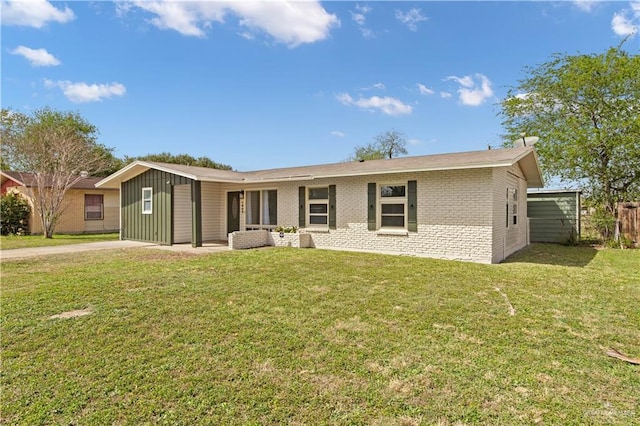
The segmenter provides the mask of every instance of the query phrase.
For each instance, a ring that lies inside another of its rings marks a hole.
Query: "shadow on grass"
[[[525,263],[544,264],[562,266],[583,267],[589,264],[599,251],[592,246],[588,245],[569,246],[550,243],[532,243],[531,245],[505,259],[502,263]]]

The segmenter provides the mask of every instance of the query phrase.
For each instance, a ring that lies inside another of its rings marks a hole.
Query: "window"
[[[380,185],[379,190],[380,218],[380,224],[381,228],[406,228],[406,214],[407,198],[406,185]]]
[[[152,214],[152,188],[150,187],[144,187],[146,188],[142,188],[142,214]]]
[[[518,189],[508,188],[507,190],[506,213],[507,228],[513,226],[517,226],[518,222]]]
[[[329,187],[317,187],[315,188],[308,188],[308,197],[309,201],[308,206],[308,220],[309,226],[328,226],[329,222]]]
[[[261,191],[247,191],[245,196],[246,202],[246,230],[269,229],[274,229],[277,225],[277,190],[263,190]]]
[[[518,190],[513,188],[512,193],[511,201],[512,205],[512,210],[511,214],[512,218],[512,225],[515,225],[514,226],[518,224]]]
[[[104,205],[103,194],[85,194],[85,220],[103,220]]]

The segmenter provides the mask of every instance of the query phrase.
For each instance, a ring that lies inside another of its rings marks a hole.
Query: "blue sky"
[[[239,170],[247,170],[338,162],[347,158],[357,145],[367,144],[379,133],[393,128],[405,134],[409,155],[479,150],[500,144],[501,127],[497,104],[525,73],[524,68],[545,62],[555,53],[581,54],[600,53],[629,36],[624,48],[637,53],[640,48],[640,2],[549,1],[545,2],[447,2],[247,1],[189,2],[141,1],[49,2],[45,0],[2,1],[1,106],[27,113],[46,106],[65,111],[77,111],[100,130],[99,142],[114,148],[116,156],[135,156],[165,151],[208,157]]]

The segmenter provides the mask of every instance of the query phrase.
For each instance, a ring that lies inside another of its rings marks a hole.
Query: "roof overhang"
[[[120,188],[121,183],[129,180],[151,169],[162,171],[197,181],[242,184],[252,184],[297,181],[308,181],[325,178],[335,178],[435,171],[509,167],[518,163],[526,179],[528,187],[537,188],[544,186],[543,179],[535,149],[529,148],[515,156],[489,159],[486,161],[465,161],[442,163],[426,161],[421,164],[406,164],[407,167],[392,166],[386,167],[367,167],[358,171],[357,166],[346,169],[338,165],[314,166],[276,170],[270,170],[260,172],[228,172],[212,174],[206,169],[197,167],[193,168],[177,165],[173,168],[171,164],[137,161],[130,164],[113,174],[96,183],[96,188]]]
[[[527,188],[540,188],[544,187],[544,179],[539,163],[536,151],[532,148],[531,150],[525,152],[515,159],[519,165],[527,181]]]

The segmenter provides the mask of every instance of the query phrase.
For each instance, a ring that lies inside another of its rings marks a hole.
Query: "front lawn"
[[[85,243],[118,240],[120,234],[116,233],[109,233],[107,234],[54,234],[52,239],[48,239],[41,235],[18,235],[0,236],[0,249],[5,250],[14,249],[64,245]]]
[[[402,425],[425,424],[640,424],[640,367],[605,355],[610,346],[630,356],[640,358],[640,251],[535,245],[498,266],[404,257],[307,249],[266,249],[199,255],[144,249],[95,252],[85,256],[61,255],[2,263],[2,424],[343,424]],[[74,310],[81,317],[50,318]]]

